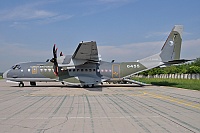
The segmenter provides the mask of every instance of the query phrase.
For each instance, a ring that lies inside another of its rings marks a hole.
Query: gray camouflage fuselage
[[[114,63],[102,61],[101,60],[100,64],[86,64],[74,67],[64,67],[60,68],[60,73],[58,78],[54,73],[53,67],[53,63],[49,62],[32,62],[16,64],[19,68],[12,69],[14,68],[9,69],[8,71],[4,73],[4,78],[6,77],[7,80],[15,81],[19,82],[23,81],[38,82],[62,81],[73,84],[85,83],[90,84],[96,84],[109,80],[120,80],[124,77],[142,70],[147,69],[141,63],[137,62],[132,62]]]

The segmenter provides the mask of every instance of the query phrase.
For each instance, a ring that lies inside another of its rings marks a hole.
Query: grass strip
[[[153,78],[134,78],[136,77],[132,78],[135,80],[149,84],[163,86],[168,86],[181,88],[193,90],[197,90],[200,91],[200,80],[194,79],[169,79]]]

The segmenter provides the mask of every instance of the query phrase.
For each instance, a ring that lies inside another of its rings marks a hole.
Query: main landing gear
[[[30,82],[31,87],[32,86],[36,86],[36,82]]]
[[[94,84],[91,84],[87,85],[87,87],[92,88],[94,87]]]
[[[81,84],[80,87],[82,88],[86,87],[84,88],[93,88],[94,86],[94,84],[90,84],[86,85]]]

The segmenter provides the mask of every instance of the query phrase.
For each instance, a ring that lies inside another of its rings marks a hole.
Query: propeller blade
[[[54,44],[53,49],[53,58],[50,60],[53,64],[54,62],[54,73],[57,77],[58,75],[58,69],[57,56],[57,51],[56,44]]]
[[[54,58],[57,58],[57,51],[56,44],[54,44],[53,49],[53,54]]]

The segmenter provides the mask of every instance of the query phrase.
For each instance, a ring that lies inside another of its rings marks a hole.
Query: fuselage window
[[[86,73],[88,70],[89,69],[85,69]]]
[[[69,70],[70,73],[71,71],[71,69],[67,69]]]
[[[30,69],[28,69],[28,72],[30,72]]]
[[[94,72],[97,70],[93,69]]]
[[[75,69],[73,69],[73,72],[75,72]]]
[[[81,73],[82,72],[85,70],[81,69]]]
[[[80,69],[77,69],[77,73],[79,70]]]

